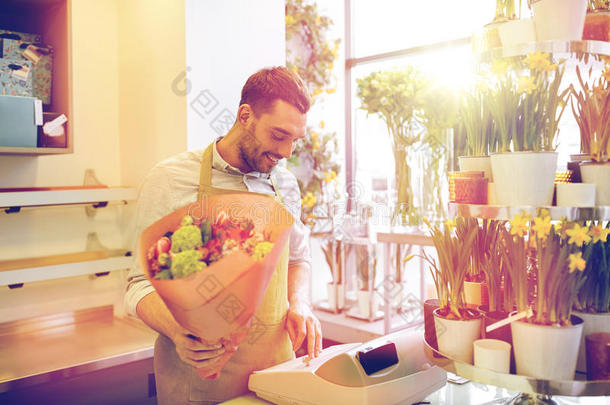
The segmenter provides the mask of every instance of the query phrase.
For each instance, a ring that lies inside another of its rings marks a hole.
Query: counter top
[[[101,369],[152,357],[154,344],[157,334],[138,320],[132,318],[114,316],[112,306],[108,306],[58,314],[0,324],[0,393],[26,386],[68,378]]]

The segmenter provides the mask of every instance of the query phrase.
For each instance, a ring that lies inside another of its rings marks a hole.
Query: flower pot
[[[441,353],[452,359],[470,364],[473,364],[473,342],[480,338],[480,331],[482,318],[479,312],[477,318],[465,320],[454,320],[443,317],[440,313],[441,309],[439,308],[433,311],[438,346]]]
[[[479,339],[474,342],[474,363],[475,367],[484,369],[500,373],[509,373],[510,369],[511,345],[504,341],[493,339]]]
[[[583,373],[587,372],[585,337],[591,334],[605,332],[610,334],[610,313],[587,313],[574,311],[573,313],[577,316],[583,319],[583,330],[577,362],[576,370]]]
[[[591,207],[595,206],[595,202],[596,188],[595,184],[583,183],[558,183],[556,186],[556,194],[557,206],[578,207]]]
[[[462,177],[456,177],[453,179],[454,183],[454,192],[455,196],[454,201],[458,203],[467,204],[487,204],[488,178]]]
[[[498,26],[499,35],[503,47],[516,45],[524,43],[536,42],[536,34],[533,19],[529,18],[525,19],[509,20]]]
[[[433,313],[433,311],[439,308],[438,299],[426,299],[423,304],[424,316],[424,325],[425,329],[424,333],[425,339],[434,349],[438,350],[438,346],[436,336],[435,323]]]
[[[464,281],[464,291],[465,301],[468,306],[475,309],[479,306],[488,303],[488,296],[487,287],[484,282],[476,282]]]
[[[493,174],[491,169],[490,156],[484,155],[486,156],[458,156],[458,162],[460,171],[480,171],[484,172],[484,177],[488,178],[490,182],[493,181]]]
[[[510,152],[508,153],[499,153],[491,155],[492,170],[496,186],[496,197],[498,205],[522,206],[548,206],[552,204],[555,174],[557,165],[557,152]]]
[[[610,380],[610,333],[602,332],[598,332],[586,336],[585,340],[586,344],[587,362],[588,366],[587,373],[587,380]]]
[[[610,162],[604,163],[581,163],[581,172],[583,183],[591,183],[596,185],[596,193],[595,202],[597,206],[606,206],[610,205]]]
[[[533,18],[537,41],[554,40],[563,40],[570,41],[582,39],[585,18],[587,7],[587,0],[541,0],[532,4]]]
[[[487,204],[490,205],[497,205],[496,190],[496,183],[492,182],[488,183],[487,198]]]
[[[376,315],[378,308],[379,301],[376,290],[371,291],[367,290],[357,290],[358,308],[361,315],[366,318]]]
[[[511,327],[517,374],[548,380],[573,380],[583,327],[583,322],[581,318],[572,315],[572,325],[563,327],[544,325],[540,325],[519,321],[512,322]]]
[[[589,40],[610,41],[610,11],[600,10],[597,10],[586,13],[583,32],[583,40]]]
[[[340,310],[344,308],[344,284],[339,284],[327,283],[327,291],[328,303],[331,310]]]

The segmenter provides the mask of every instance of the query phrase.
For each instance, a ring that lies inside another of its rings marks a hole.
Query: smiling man
[[[250,192],[266,194],[284,204],[293,214],[295,221],[288,246],[270,282],[261,305],[255,316],[251,332],[216,380],[201,380],[195,369],[213,363],[225,350],[221,345],[211,346],[205,345],[189,331],[180,327],[136,263],[130,272],[125,297],[126,310],[160,333],[155,344],[154,366],[159,404],[215,404],[246,393],[248,378],[252,371],[266,368],[293,358],[294,352],[306,341],[308,356],[315,357],[320,353],[322,338],[320,324],[311,311],[308,295],[310,264],[308,230],[300,221],[300,193],[296,179],[288,170],[277,165],[279,161],[291,155],[296,141],[305,136],[306,116],[310,106],[308,91],[299,77],[284,66],[261,70],[250,77],[244,85],[235,123],[225,136],[216,140],[203,151],[185,152],[157,164],[150,172],[141,186],[136,217],[136,235],[161,217],[203,196],[229,192],[241,193]]]

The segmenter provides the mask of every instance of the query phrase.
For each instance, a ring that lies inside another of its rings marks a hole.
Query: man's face
[[[273,169],[280,159],[290,157],[295,146],[295,142],[305,136],[306,122],[306,114],[301,113],[296,107],[282,100],[276,100],[269,111],[261,114],[257,117],[253,116],[245,129],[246,132],[238,144],[240,158],[246,168],[250,171],[256,171],[264,173],[268,173]]]

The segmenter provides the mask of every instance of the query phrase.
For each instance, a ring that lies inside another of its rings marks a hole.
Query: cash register
[[[363,343],[342,344],[329,347],[323,350],[317,358],[313,359],[303,356],[267,369],[254,372],[249,378],[249,389],[255,392],[258,397],[276,404],[306,405],[339,404],[403,404],[407,405],[421,401],[427,396],[445,385],[447,377],[445,371],[439,367],[430,365],[425,355],[422,332],[414,331],[400,331]]]

